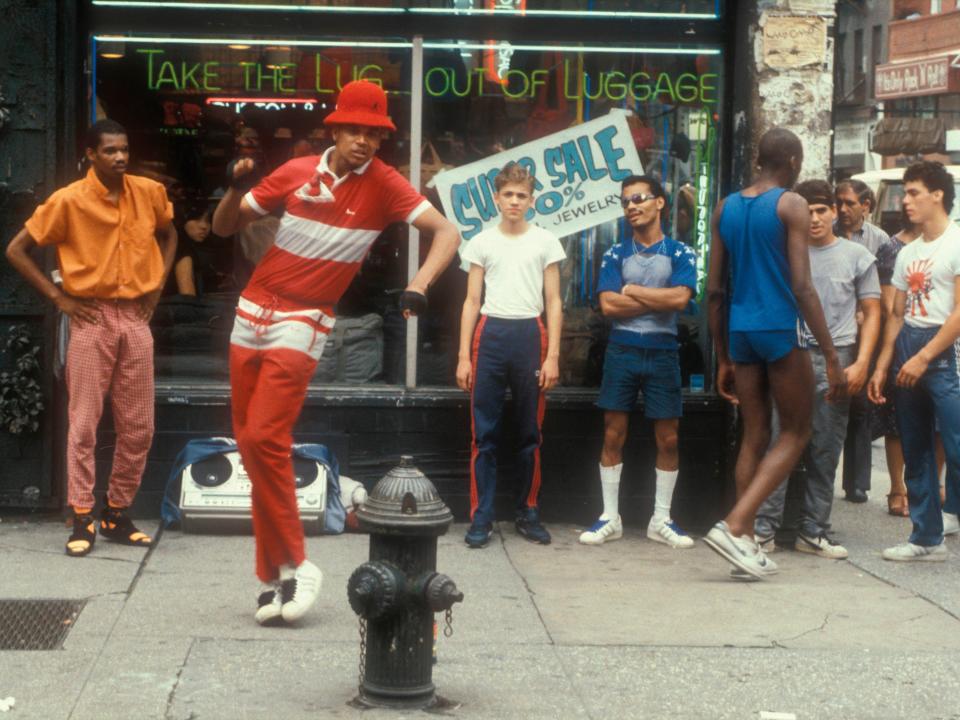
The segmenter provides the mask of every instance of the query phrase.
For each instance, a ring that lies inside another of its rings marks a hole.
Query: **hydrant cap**
[[[402,456],[400,465],[392,469],[378,482],[357,514],[361,527],[373,533],[377,532],[432,535],[445,533],[453,519],[452,513],[442,500],[433,484],[415,465],[411,456]]]

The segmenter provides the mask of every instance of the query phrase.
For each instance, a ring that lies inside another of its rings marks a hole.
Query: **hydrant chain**
[[[360,646],[359,665],[359,672],[358,687],[362,687],[365,676],[366,641],[366,630],[367,620],[362,616],[360,616],[359,621]]]
[[[453,635],[452,616],[452,609],[448,608],[445,613],[445,621],[444,636],[448,638]]]

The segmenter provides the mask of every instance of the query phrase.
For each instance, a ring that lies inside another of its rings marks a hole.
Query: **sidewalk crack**
[[[170,720],[173,707],[173,703],[184,671],[197,641],[197,637],[192,637],[189,645],[184,655],[183,661],[178,669],[172,686],[168,696],[164,714],[165,720]],[[192,719],[193,714],[189,715]]]
[[[550,645],[555,646],[555,641],[544,619],[541,611],[535,599],[536,594],[530,586],[526,578],[520,571],[510,554],[508,549],[502,532],[500,532],[499,523],[497,523],[497,531],[504,554],[510,566],[520,579],[527,593],[531,603],[539,619],[548,639]]]
[[[827,613],[824,618],[820,626],[806,630],[794,636],[782,639],[783,640],[773,640],[772,645],[779,648],[790,649],[782,643],[787,643],[798,639],[810,634],[823,631],[827,626],[832,613]]]

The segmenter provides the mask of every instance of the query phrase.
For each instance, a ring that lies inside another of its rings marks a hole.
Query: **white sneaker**
[[[582,533],[579,537],[579,543],[587,545],[600,545],[606,542],[622,539],[623,531],[621,516],[617,515],[614,519],[599,519],[587,530]]]
[[[953,514],[944,512],[942,513],[943,521],[943,534],[944,536],[957,534],[960,533],[960,518],[957,514]]]
[[[739,567],[735,566],[730,569],[730,578],[736,580],[746,582],[753,582],[761,580],[762,577],[751,575]],[[761,549],[761,555],[763,555],[763,562],[760,564],[763,568],[763,577],[766,577],[778,574],[779,569],[776,563],[765,555]]]
[[[775,543],[775,534],[764,535],[754,534],[754,540],[763,552],[768,555],[776,551],[778,547]]]
[[[947,557],[947,553],[946,549],[942,543],[934,546],[921,546],[908,542],[883,550],[882,557],[886,560],[907,562],[914,561],[940,562],[945,561]]]
[[[255,614],[255,619],[258,624],[266,626],[280,624],[282,621],[282,607],[283,603],[281,589],[279,582],[276,583],[262,584],[258,596],[258,608]]]
[[[676,549],[686,549],[694,547],[694,540],[682,530],[674,521],[669,518],[665,518],[660,520],[651,519],[647,529],[647,537],[652,540],[669,546]]]
[[[848,556],[848,550],[843,546],[834,542],[824,533],[817,537],[811,537],[799,532],[795,542],[795,551],[814,554],[820,557],[831,559],[846,559]]]
[[[752,576],[762,579],[777,572],[776,565],[771,561],[765,555],[753,541],[751,537],[736,537],[730,531],[725,521],[720,521],[710,530],[704,538],[704,542],[712,549],[729,562]]]
[[[316,600],[321,588],[323,575],[319,568],[309,561],[305,560],[297,567],[293,579],[284,581],[282,585],[284,600],[282,607],[282,617],[287,622],[293,622],[303,617]]]

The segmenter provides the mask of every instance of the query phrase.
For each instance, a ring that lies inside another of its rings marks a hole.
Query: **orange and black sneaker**
[[[66,554],[73,557],[81,557],[86,555],[92,550],[96,537],[94,517],[90,513],[76,514],[75,512],[73,520],[73,530],[67,541],[65,548]]]
[[[102,509],[98,533],[108,540],[126,545],[139,546],[148,546],[152,544],[152,539],[137,528],[126,514],[124,508],[115,508],[106,506]]]

